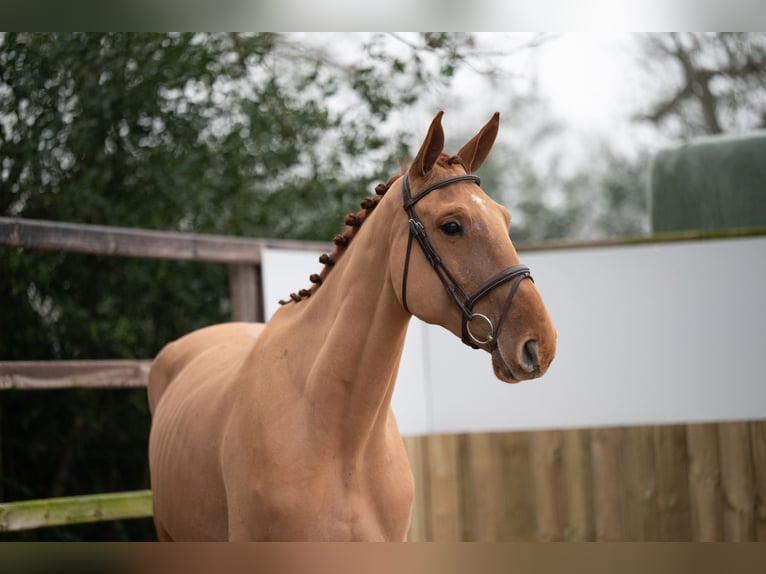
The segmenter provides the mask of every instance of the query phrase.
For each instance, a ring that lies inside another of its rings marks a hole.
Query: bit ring
[[[479,313],[473,313],[470,318],[466,322],[466,328],[467,332],[470,337],[475,343],[480,345],[489,344],[494,341],[494,326],[492,322],[486,315]],[[470,328],[470,324],[473,319],[477,317],[483,319],[487,324],[489,328],[489,335],[487,339],[483,340],[480,339],[473,334]]]

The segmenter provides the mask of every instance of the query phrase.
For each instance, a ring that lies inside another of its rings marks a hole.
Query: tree
[[[593,238],[646,233],[649,229],[647,177],[651,158],[649,149],[638,150],[633,157],[616,154],[603,142],[590,151],[586,162],[573,168],[563,165],[573,142],[567,139],[566,128],[549,119],[550,115],[545,103],[534,95],[514,111],[530,118],[520,122],[527,127],[523,142],[514,142],[503,157],[514,159],[506,171],[507,202],[516,216],[512,234],[516,240],[535,240],[572,237]],[[646,74],[648,104],[634,115],[636,122],[655,130],[670,144],[699,136],[741,132],[766,127],[766,33],[663,33],[640,35],[638,42],[641,64]],[[554,141],[559,146],[549,152],[548,160],[541,166],[529,161],[526,149],[544,147]]]
[[[496,199],[509,207],[512,215],[511,236],[516,243],[549,240],[592,239],[648,233],[648,194],[647,181],[649,154],[643,150],[632,156],[620,154],[603,141],[597,141],[585,146],[582,141],[575,140],[565,124],[553,117],[548,102],[533,91],[523,96],[517,96],[504,115],[515,119],[511,136],[498,143],[482,169],[482,182],[501,191]],[[573,146],[578,146],[579,161],[571,162]]]
[[[504,190],[502,201],[510,207],[514,220],[510,232],[515,241],[535,241],[547,239],[596,238],[643,234],[649,231],[649,197],[648,180],[651,151],[646,147],[628,155],[617,153],[604,141],[591,145],[583,161],[573,165],[567,159],[576,145],[579,155],[588,144],[573,140],[565,125],[553,118],[547,103],[534,90],[525,97],[517,96],[505,116],[514,118],[515,137],[498,146],[483,169],[490,171],[499,188]],[[701,33],[664,34],[640,34],[638,44],[641,65],[646,73],[646,99],[650,102],[635,114],[636,124],[654,130],[669,144],[702,135],[744,131],[766,127],[766,33]]]
[[[766,33],[664,33],[644,35],[641,45],[648,71],[654,79],[653,85],[663,85],[654,101],[637,118],[651,122],[675,136],[684,139],[700,135],[739,131],[766,127]],[[656,77],[665,78],[666,82],[657,82]]]

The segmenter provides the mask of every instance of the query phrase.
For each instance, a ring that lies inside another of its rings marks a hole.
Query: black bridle
[[[403,206],[409,219],[409,235],[405,260],[402,287],[402,306],[410,314],[406,299],[408,271],[413,238],[417,241],[430,264],[452,299],[460,309],[462,316],[462,341],[467,345],[477,349],[481,345],[488,345],[490,351],[495,352],[500,331],[520,283],[526,278],[532,279],[529,268],[524,265],[514,265],[501,271],[486,281],[470,294],[466,294],[442,261],[430,242],[424,227],[415,212],[415,204],[434,190],[459,182],[468,181],[480,184],[480,180],[476,175],[466,174],[446,178],[430,185],[422,190],[413,197],[411,194],[408,175],[403,176]],[[513,280],[511,288],[503,306],[496,327],[487,315],[472,312],[474,305],[483,297],[499,286]],[[471,332],[470,325],[474,319],[480,319],[486,322],[490,333],[486,339],[479,339]]]

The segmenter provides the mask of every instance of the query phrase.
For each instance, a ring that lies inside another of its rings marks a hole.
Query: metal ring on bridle
[[[479,313],[474,313],[466,320],[466,329],[468,334],[473,341],[477,344],[481,345],[486,344],[490,344],[494,339],[494,326],[492,322],[486,315]],[[487,339],[483,340],[480,339],[473,334],[470,328],[470,324],[473,319],[479,317],[484,319],[489,327],[489,335]]]

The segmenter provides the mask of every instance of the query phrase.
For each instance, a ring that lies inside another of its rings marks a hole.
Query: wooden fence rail
[[[72,388],[129,388],[146,386],[149,369],[151,365],[151,360],[79,360],[75,361],[0,361],[0,390],[46,390]]]
[[[140,491],[54,498],[5,503],[0,503],[0,532],[33,529],[44,527],[123,519],[152,517],[152,496],[150,490]]]
[[[228,264],[230,268],[230,291],[233,320],[250,321],[263,321],[263,312],[260,267],[262,250],[266,248],[295,249],[323,251],[330,248],[329,243],[271,239],[259,239],[203,234],[161,231],[0,217],[0,245],[39,250],[71,252],[107,256],[118,256]]]
[[[261,264],[261,249],[269,247],[287,249],[308,249],[323,250],[328,248],[329,243],[288,240],[247,238],[206,234],[170,232],[118,227],[0,217],[0,245],[41,250],[61,251],[100,255],[236,264]]]

